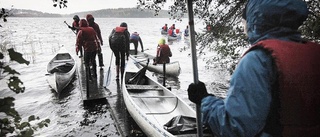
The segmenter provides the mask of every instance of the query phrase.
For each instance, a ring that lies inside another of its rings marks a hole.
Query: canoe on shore
[[[152,72],[161,73],[159,74],[164,74],[163,64],[158,64],[154,65],[152,64],[153,60],[155,57],[146,53],[142,52],[138,52],[138,54],[136,55],[132,55],[133,57],[132,59],[137,63],[139,63],[142,67],[147,66],[147,62],[149,58],[150,63],[151,61],[150,65],[148,65],[147,69]],[[180,74],[181,70],[180,65],[178,61],[173,61],[175,62],[166,63],[165,66],[165,74],[169,76],[178,77]]]
[[[134,64],[133,60],[129,59],[127,64],[126,69],[122,83],[122,91],[125,104],[128,111],[137,124],[147,136],[154,137],[165,137],[184,136],[193,137],[197,136],[196,131],[196,112],[185,102],[181,99],[175,94],[163,86],[154,79],[149,76],[150,73],[146,74],[146,67],[139,70]],[[211,134],[206,136],[212,136]],[[131,55],[130,58],[133,58]]]
[[[65,48],[66,47],[61,47],[57,54],[51,59],[47,66],[47,70],[48,74],[46,75],[47,77],[47,81],[50,87],[56,91],[58,93],[60,93],[71,81],[74,78],[76,69],[76,65],[75,61],[70,54]]]

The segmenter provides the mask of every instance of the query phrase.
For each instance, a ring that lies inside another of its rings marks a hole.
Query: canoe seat
[[[55,60],[52,62],[56,63],[67,62],[73,62],[73,60],[71,59],[66,59],[62,60]]]
[[[126,84],[126,88],[129,90],[164,90],[162,88],[156,85],[140,85],[130,84]]]
[[[130,97],[135,98],[176,98],[178,97],[172,96],[137,96],[133,95]]]

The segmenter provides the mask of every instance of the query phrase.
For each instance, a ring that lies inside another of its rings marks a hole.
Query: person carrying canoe
[[[157,47],[157,51],[156,56],[154,60],[153,65],[159,64],[170,63],[170,58],[172,55],[172,53],[169,46],[165,43],[165,39],[163,38],[161,38],[159,42]]]
[[[200,106],[203,123],[210,126],[211,130],[218,136],[253,137],[253,136],[266,137],[272,136],[276,137],[280,136],[287,137],[314,137],[320,135],[320,60],[320,44],[303,39],[298,31],[299,26],[301,26],[308,16],[309,11],[305,2],[301,0],[249,0],[243,12],[243,19],[246,33],[252,47],[243,55],[232,76],[229,90],[226,98],[222,99],[207,92],[205,84],[201,80],[198,84],[191,83],[188,88],[188,96],[190,100]]]
[[[129,60],[128,59],[129,55],[129,51],[130,41],[129,43],[130,37],[130,32],[129,34],[127,23],[123,22],[122,22],[119,27],[114,28],[111,33],[109,37],[109,43],[110,47],[114,54],[116,59],[115,61],[116,67],[116,80],[119,80],[119,69],[121,72],[121,80],[123,77],[125,66],[125,60]],[[125,58],[126,56],[126,59]]]
[[[94,21],[94,16],[93,18],[92,14],[88,14],[87,13],[86,18],[88,22],[90,27],[91,27],[95,30],[100,41],[100,45],[103,46],[103,40],[101,34],[100,28],[98,24]],[[100,51],[96,54],[98,54],[99,66],[101,70],[104,65],[103,62],[103,57],[102,50],[98,50]]]
[[[84,51],[84,63],[87,71],[88,70],[89,70],[90,66],[89,68],[90,64],[91,64],[93,68],[93,75],[96,79],[97,75],[96,70],[96,60],[95,60],[97,51],[98,52],[100,52],[101,48],[99,42],[96,32],[92,27],[89,27],[87,22],[85,19],[81,19],[79,24],[80,28],[79,33],[78,31],[76,45],[80,50],[80,47],[83,47]],[[91,77],[90,70],[89,72],[90,78],[91,80]]]
[[[133,43],[134,44],[135,54],[136,56],[137,54],[138,50],[137,52],[138,44],[139,42],[141,47],[141,52],[145,51],[144,50],[142,40],[138,33],[136,32],[135,32],[131,34],[130,39],[130,43]]]

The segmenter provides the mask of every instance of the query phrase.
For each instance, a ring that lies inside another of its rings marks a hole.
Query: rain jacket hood
[[[88,27],[88,24],[86,20],[85,19],[81,19],[79,25],[81,27]]]
[[[246,18],[248,31],[248,35],[250,44],[253,44],[261,40],[273,38],[282,40],[299,41],[301,40],[301,35],[297,30],[299,26],[301,26],[306,19],[309,13],[307,7],[306,3],[301,0],[249,0],[247,4],[246,11]]]

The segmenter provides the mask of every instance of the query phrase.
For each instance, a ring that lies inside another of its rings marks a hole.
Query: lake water
[[[21,115],[25,122],[30,115],[35,115],[43,119],[49,118],[51,122],[48,127],[36,131],[34,136],[44,136],[48,137],[55,136],[73,136],[77,137],[82,136],[88,137],[95,136],[123,136],[118,130],[114,119],[114,115],[122,115],[125,110],[123,101],[121,102],[121,96],[117,89],[117,86],[113,81],[106,91],[108,103],[95,105],[90,107],[83,106],[83,104],[77,78],[68,87],[67,92],[60,96],[58,96],[52,91],[47,82],[45,77],[47,64],[62,44],[73,54],[76,59],[75,48],[76,35],[64,24],[64,21],[71,25],[72,23],[72,18],[8,18],[8,23],[1,23],[1,37],[0,42],[7,47],[13,47],[18,51],[23,54],[24,58],[30,61],[29,65],[15,63],[11,61],[11,67],[20,72],[19,78],[23,81],[26,88],[25,93],[17,94],[9,90],[6,83],[7,77],[0,80],[0,97],[13,96],[15,99],[15,108]],[[104,57],[105,71],[109,67],[111,52],[108,43],[108,37],[112,29],[117,26],[122,22],[126,22],[130,33],[137,31],[140,35],[147,53],[155,55],[157,43],[162,36],[160,33],[160,29],[166,22],[169,26],[174,23],[182,32],[188,23],[188,19],[183,19],[182,22],[177,22],[164,18],[96,18],[95,20],[99,25],[101,30],[104,43],[102,48]],[[194,107],[194,104],[188,100],[187,91],[188,85],[193,82],[192,60],[190,54],[189,42],[183,39],[182,40],[169,43],[173,54],[171,61],[180,61],[180,66],[182,71],[178,78],[168,78],[166,83],[172,87],[172,91],[186,101],[190,106]],[[229,77],[226,72],[208,67],[200,58],[198,61],[199,79],[207,85],[209,92],[217,94],[222,97],[225,96],[225,83]],[[199,31],[205,26],[200,22],[196,21],[195,29]],[[126,125],[127,120],[121,119],[120,123],[130,130],[131,124]],[[112,62],[111,70],[115,70],[114,62]],[[113,75],[112,79],[115,79],[115,75]]]

